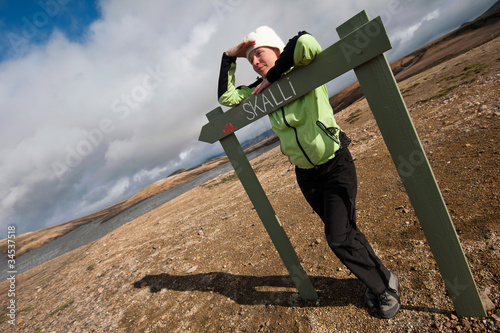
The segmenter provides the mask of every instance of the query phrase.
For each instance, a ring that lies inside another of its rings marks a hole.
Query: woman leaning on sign
[[[273,131],[279,136],[282,151],[295,166],[297,181],[306,199],[324,223],[326,239],[330,247],[345,266],[367,286],[364,301],[370,307],[378,307],[382,317],[391,318],[396,314],[400,306],[398,277],[383,265],[362,233],[356,226],[355,203],[357,188],[357,177],[352,157],[347,147],[350,141],[336,123],[329,101],[327,89],[324,84],[269,115]],[[219,101],[222,105],[234,107],[250,96],[261,92],[273,82],[292,71],[296,67],[308,65],[322,49],[314,37],[306,32],[301,32],[290,40],[286,46],[271,28],[263,26],[248,34],[240,44],[227,50],[223,55],[220,72],[218,92]],[[235,87],[236,58],[247,58],[261,78],[249,86]]]

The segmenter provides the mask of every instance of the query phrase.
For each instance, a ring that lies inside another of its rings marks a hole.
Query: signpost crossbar
[[[370,21],[367,12],[363,11],[337,28],[340,40],[319,54],[313,62],[307,66],[296,69],[270,86],[260,94],[247,99],[239,105],[225,112],[219,107],[207,113],[208,123],[201,130],[199,140],[208,143],[220,142],[266,229],[303,299],[316,299],[318,296],[255,174],[234,132],[289,103],[340,75],[350,70],[354,71],[371,109],[430,246],[458,315],[476,317],[486,316],[477,288],[449,214],[418,136],[384,53],[392,47],[380,17]]]
[[[203,127],[198,140],[209,143],[213,143],[266,115],[279,109],[283,106],[290,103],[316,88],[330,81],[390,49],[391,45],[383,24],[379,17],[364,24],[357,29],[355,33],[340,40],[321,52],[308,66],[296,68],[290,73],[270,86],[260,94],[250,97],[240,104],[217,116]]]

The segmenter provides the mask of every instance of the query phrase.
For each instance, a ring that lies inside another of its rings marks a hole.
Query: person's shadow
[[[148,287],[152,293],[156,293],[164,289],[180,291],[192,291],[215,292],[231,299],[241,305],[269,304],[288,307],[321,307],[328,306],[339,307],[351,304],[357,307],[366,309],[363,303],[363,297],[366,287],[356,278],[337,279],[332,277],[318,276],[309,276],[319,296],[318,300],[306,301],[301,299],[290,275],[272,276],[254,276],[238,275],[222,272],[212,272],[208,273],[181,275],[173,275],[166,273],[155,275],[147,275],[140,280],[133,283],[134,288]],[[455,313],[452,311],[428,307],[405,305],[403,301],[401,309],[420,312],[448,314]],[[376,310],[367,310],[373,312]]]
[[[310,276],[311,281],[317,291],[319,296],[318,300],[310,301],[302,300],[290,276],[286,275],[280,276],[252,276],[238,275],[222,272],[182,275],[173,275],[166,273],[155,275],[148,275],[133,284],[135,288],[149,287],[151,292],[155,293],[165,289],[181,291],[194,291],[215,292],[225,296],[242,305],[271,304],[285,306],[342,306],[350,304],[363,308],[362,298],[365,288],[356,278],[338,279],[330,277]]]

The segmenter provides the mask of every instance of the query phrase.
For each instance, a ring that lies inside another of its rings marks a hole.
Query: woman
[[[323,221],[326,238],[329,246],[346,267],[368,287],[363,300],[370,307],[378,307],[381,317],[392,318],[398,311],[400,306],[398,277],[383,265],[362,233],[356,226],[355,205],[357,190],[357,177],[352,157],[347,147],[350,141],[335,121],[326,86],[323,85],[269,115],[272,127],[280,139],[281,149],[295,167],[297,182],[307,201]],[[308,65],[322,50],[315,38],[306,32],[301,32],[290,40],[286,45],[271,28],[263,26],[248,34],[240,44],[229,49],[223,54],[220,73],[218,93],[219,101],[222,105],[233,107],[252,95],[260,93],[273,82],[290,72],[296,67]],[[236,60],[239,56],[247,58],[261,78],[249,86],[235,87]]]

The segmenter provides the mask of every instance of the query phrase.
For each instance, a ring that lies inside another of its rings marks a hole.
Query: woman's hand
[[[241,57],[246,58],[246,56],[245,52],[250,46],[255,45],[255,41],[253,40],[249,40],[251,41],[245,41],[233,47],[226,51],[226,55],[228,56],[235,57]]]
[[[255,89],[252,93],[252,95],[255,95],[260,93],[266,88],[272,84],[266,79],[264,79]]]

